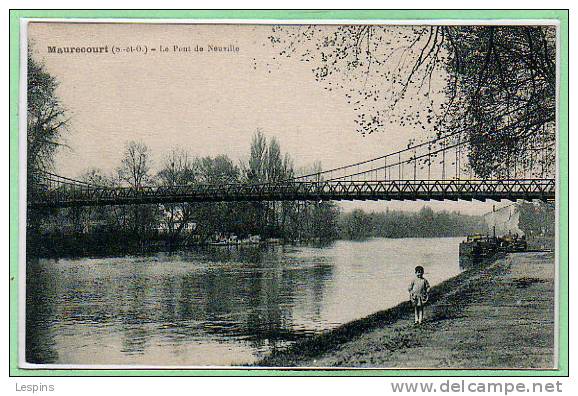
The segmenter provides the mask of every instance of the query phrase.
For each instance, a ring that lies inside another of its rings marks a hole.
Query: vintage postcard
[[[173,20],[55,19],[30,18],[20,23],[20,121],[20,368],[279,369],[385,369],[558,370],[560,366],[560,267],[558,242],[560,25],[557,19],[475,21],[453,20]]]

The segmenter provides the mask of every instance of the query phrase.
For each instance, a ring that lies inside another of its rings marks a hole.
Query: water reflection
[[[195,251],[137,257],[61,260],[30,260],[27,269],[27,361],[39,363],[95,364],[202,365],[230,365],[250,362],[275,349],[285,347],[296,340],[394,305],[406,298],[405,283],[414,265],[425,264],[431,272],[430,279],[434,284],[457,273],[457,242],[447,239],[412,248],[402,241],[375,240],[364,242],[339,242],[324,248],[301,247],[235,248],[214,247]]]
[[[52,327],[53,322],[56,318],[55,308],[56,306],[56,296],[54,288],[53,274],[40,265],[38,258],[27,261],[26,274],[26,328],[31,330],[26,332],[26,360],[31,363],[52,363],[58,361],[58,355]]]

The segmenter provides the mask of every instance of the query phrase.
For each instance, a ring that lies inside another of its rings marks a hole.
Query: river
[[[286,347],[297,340],[396,305],[407,299],[407,288],[417,264],[425,267],[425,276],[433,285],[459,274],[458,245],[462,238],[425,238],[387,239],[378,238],[365,241],[337,241],[325,247],[284,246],[254,247],[212,247],[189,252],[108,258],[42,259],[28,262],[26,352],[28,362],[76,365],[228,366],[252,363],[273,350]]]

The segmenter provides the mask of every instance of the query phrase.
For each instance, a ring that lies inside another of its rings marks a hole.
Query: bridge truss
[[[110,187],[97,185],[48,173],[41,175],[37,188],[28,190],[28,207],[68,207],[114,205],[156,204],[186,202],[213,202],[313,200],[482,200],[554,200],[556,187],[552,166],[545,166],[544,155],[551,155],[552,147],[541,147],[533,151],[534,158],[529,158],[522,165],[515,162],[506,167],[506,174],[497,175],[487,178],[476,178],[469,167],[466,146],[468,142],[460,133],[455,133],[362,162],[300,176],[290,179],[258,184],[196,184],[173,186]]]

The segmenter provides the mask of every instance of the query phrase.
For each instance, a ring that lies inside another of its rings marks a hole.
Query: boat
[[[461,242],[459,246],[459,255],[476,259],[486,258],[494,255],[498,249],[498,242],[497,238],[479,234],[467,235],[465,242]]]
[[[527,251],[528,245],[525,236],[523,235],[519,238],[517,234],[508,234],[498,238],[499,246],[499,250],[501,251],[510,253]]]
[[[467,235],[465,242],[461,242],[459,246],[459,254],[460,258],[466,258],[475,260],[479,260],[485,258],[490,257],[499,252],[511,253],[527,251],[528,245],[524,236],[520,237],[515,234],[509,234],[499,237],[491,236],[480,234]]]

